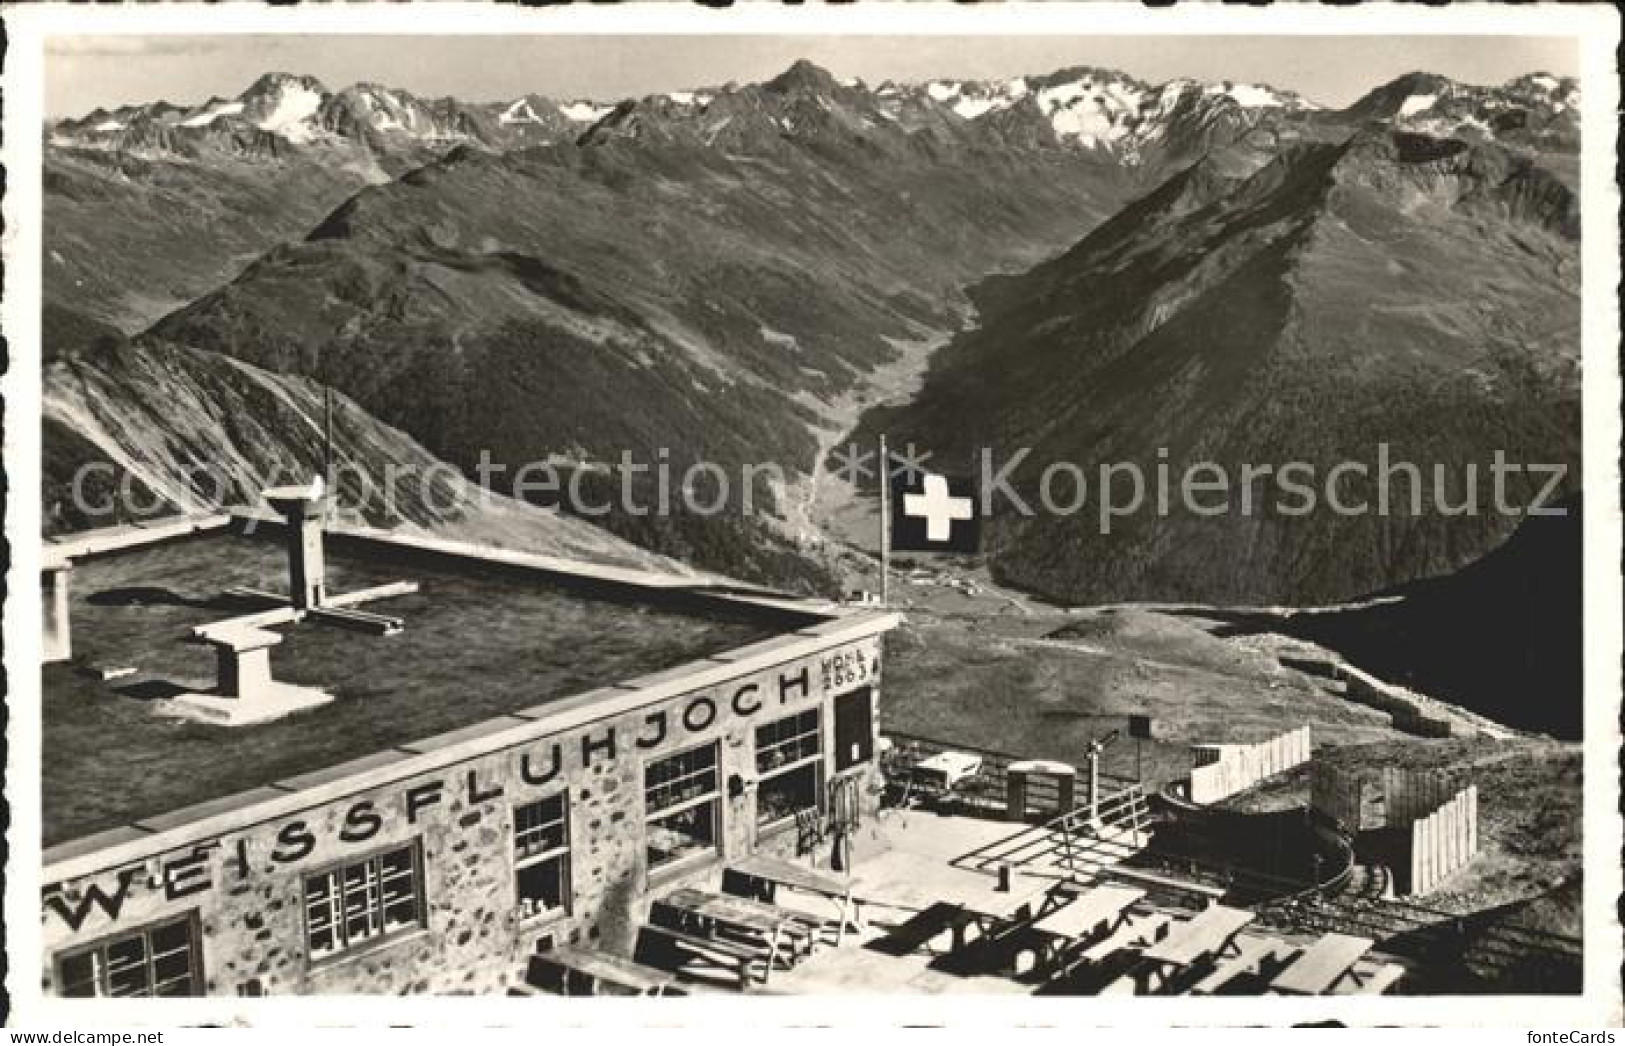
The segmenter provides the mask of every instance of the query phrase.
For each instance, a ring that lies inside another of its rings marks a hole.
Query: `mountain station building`
[[[876,760],[882,638],[898,617],[646,572],[353,528],[326,527],[320,491],[270,491],[279,519],[220,515],[81,534],[49,543],[44,561],[43,778],[45,992],[65,996],[491,993],[512,985],[537,950],[571,944],[626,950],[653,897],[715,877],[724,863],[750,854],[806,854],[808,811],[873,808],[880,790]]]

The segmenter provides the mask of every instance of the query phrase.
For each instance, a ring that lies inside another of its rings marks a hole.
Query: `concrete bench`
[[[210,693],[185,693],[169,701],[165,714],[227,726],[239,726],[265,722],[330,703],[334,698],[321,690],[280,682],[271,677],[270,650],[284,640],[280,634],[239,619],[194,628],[193,638],[214,648],[217,664],[217,683]]]

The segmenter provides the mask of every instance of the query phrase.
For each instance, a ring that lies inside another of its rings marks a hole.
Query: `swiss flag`
[[[915,468],[894,470],[890,483],[890,546],[893,551],[975,553],[979,547],[980,520],[978,515],[974,480],[968,477],[951,477]]]

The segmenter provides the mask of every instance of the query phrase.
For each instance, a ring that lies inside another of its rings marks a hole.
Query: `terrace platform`
[[[946,936],[900,955],[887,944],[892,932],[942,898],[997,897],[996,872],[978,870],[973,854],[992,851],[1028,826],[973,816],[922,809],[888,810],[877,820],[863,824],[854,843],[853,896],[858,900],[865,925],[841,947],[821,949],[773,979],[772,990],[793,993],[950,993],[1033,994],[1035,985],[1004,973],[962,971],[948,955]],[[831,903],[781,890],[777,903],[831,918],[834,912]],[[1017,873],[1011,902],[1034,895],[1062,879]]]

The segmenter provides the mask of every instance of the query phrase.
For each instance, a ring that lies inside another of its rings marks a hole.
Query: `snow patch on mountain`
[[[1223,89],[1223,93],[1245,108],[1275,107],[1283,105],[1283,99],[1267,86],[1243,84],[1232,84]]]
[[[241,114],[244,108],[243,102],[231,102],[212,106],[182,121],[179,126],[192,128],[207,126],[222,116],[228,116]]]
[[[314,129],[311,121],[321,107],[324,97],[322,93],[302,84],[292,83],[283,88],[273,107],[259,123],[260,129],[277,134],[296,143],[309,142],[314,136]]]
[[[1035,96],[1041,112],[1048,116],[1057,135],[1063,139],[1070,138],[1085,146],[1100,147],[1117,142],[1129,133],[1147,95],[1137,85],[1121,81],[1098,82],[1091,78],[1042,87]]]
[[[537,115],[527,98],[521,98],[514,102],[503,112],[498,117],[498,121],[503,124],[522,124],[526,123],[537,124],[543,123],[542,119]]]
[[[1398,118],[1404,119],[1425,111],[1431,108],[1437,103],[1439,96],[1435,94],[1415,94],[1405,99],[1398,112]]]

